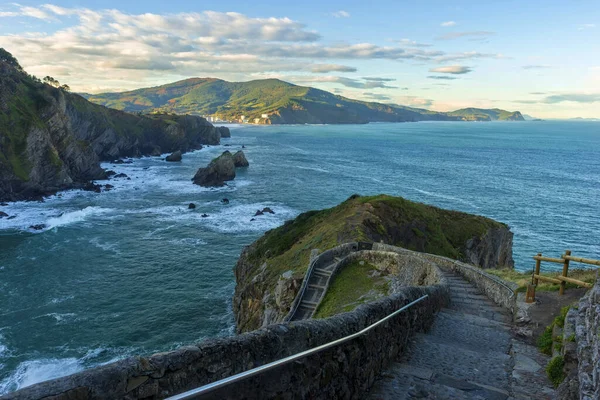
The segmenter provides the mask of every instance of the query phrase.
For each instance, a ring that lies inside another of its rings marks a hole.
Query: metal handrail
[[[365,334],[376,327],[397,315],[403,311],[429,297],[428,295],[424,295],[390,314],[378,321],[356,333],[319,346],[273,362],[252,369],[220,380],[189,391],[168,398],[165,400],[179,400],[192,399],[208,393],[232,383],[254,376],[266,371],[270,370],[324,350],[341,344],[354,339]]]

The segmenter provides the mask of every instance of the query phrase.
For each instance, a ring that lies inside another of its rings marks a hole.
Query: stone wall
[[[600,281],[597,280],[595,284],[580,301],[577,313],[575,325],[575,337],[577,345],[578,376],[579,384],[579,398],[585,400],[600,399]]]
[[[302,398],[321,399],[358,399],[373,384],[376,375],[406,350],[410,338],[414,333],[427,330],[433,322],[435,313],[449,303],[449,293],[446,284],[436,286],[404,288],[401,292],[369,304],[362,305],[353,311],[320,320],[308,320],[271,326],[228,338],[212,339],[193,346],[186,346],[171,352],[156,354],[147,358],[134,357],[62,378],[38,384],[4,396],[4,400],[25,400],[45,398],[56,400],[125,399],[159,399],[195,388],[357,332],[425,294],[429,297],[361,337],[271,371],[225,387],[202,398],[217,399],[298,399]]]
[[[380,243],[375,243],[372,250],[390,251],[397,252],[401,254],[414,254],[415,256],[422,257],[433,262],[442,269],[447,269],[455,272],[461,275],[484,293],[488,297],[497,304],[508,309],[515,315],[517,308],[516,303],[517,297],[515,292],[518,286],[511,282],[506,282],[499,278],[486,272],[480,268],[444,257],[430,254],[414,252],[406,249]]]

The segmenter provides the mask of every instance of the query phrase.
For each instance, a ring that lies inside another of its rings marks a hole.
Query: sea
[[[211,337],[233,335],[234,325],[231,300],[235,285],[233,269],[243,247],[302,212],[334,206],[354,194],[369,195],[384,193],[446,208],[482,215],[507,223],[514,233],[515,269],[530,272],[536,252],[557,257],[569,248],[576,256],[600,258],[600,122],[534,121],[528,122],[432,122],[354,125],[231,126],[232,136],[219,145],[184,154],[182,163],[167,163],[160,157],[133,159],[131,163],[102,165],[130,177],[110,180],[115,189],[102,193],[67,191],[40,202],[17,202],[0,208],[15,219],[0,219],[0,395],[48,379],[55,378],[131,356],[170,350]],[[243,147],[251,167],[238,170],[236,179],[223,188],[207,189],[190,182],[196,171],[225,150],[236,151]],[[275,213],[254,217],[255,211],[269,206]],[[42,223],[46,227],[38,232],[28,227]]]

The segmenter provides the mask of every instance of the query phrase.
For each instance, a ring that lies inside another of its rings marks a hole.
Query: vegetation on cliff
[[[520,113],[501,110],[465,109],[449,113],[438,112],[396,105],[354,100],[313,88],[294,85],[277,79],[269,79],[244,82],[229,82],[212,78],[193,78],[152,88],[146,88],[120,93],[106,93],[94,95],[86,95],[90,101],[110,107],[126,111],[150,113],[155,112],[171,112],[204,115],[216,115],[225,120],[237,120],[243,115],[252,122],[256,117],[263,123],[285,124],[294,123],[347,123],[392,122],[435,120],[487,120],[506,119],[523,120]],[[263,119],[262,114],[268,114],[269,118]]]
[[[239,330],[252,330],[267,322],[272,322],[286,314],[307,268],[311,250],[317,249],[321,252],[343,243],[354,241],[382,242],[414,250],[469,261],[473,258],[473,252],[484,253],[493,257],[482,257],[491,263],[496,260],[494,265],[481,265],[487,267],[503,264],[512,267],[512,235],[501,236],[501,240],[485,240],[496,232],[508,232],[508,226],[487,218],[450,210],[446,210],[396,197],[385,195],[363,197],[354,195],[336,207],[319,211],[310,211],[302,214],[278,228],[270,231],[244,250],[235,270],[237,283],[234,304],[234,309]],[[280,278],[284,273],[292,277],[290,282],[285,282]],[[478,247],[471,246],[474,242],[481,243]]]
[[[220,132],[203,118],[192,116],[156,115],[150,117],[135,115],[94,104],[75,94],[69,93],[67,85],[61,85],[48,76],[45,83],[25,73],[14,57],[4,49],[0,49],[0,201],[22,200],[31,199],[63,189],[79,186],[90,180],[104,178],[105,174],[99,164],[101,160],[110,160],[127,156],[137,156],[197,148],[204,144],[219,144]]]

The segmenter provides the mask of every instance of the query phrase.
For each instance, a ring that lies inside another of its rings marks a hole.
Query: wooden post
[[[565,259],[563,265],[562,277],[567,277],[568,273],[569,261],[568,259]],[[566,286],[566,282],[562,281],[560,285],[559,295],[564,295],[565,288]],[[566,250],[565,252],[565,256],[569,256],[571,255],[571,251],[570,250]]]
[[[541,262],[542,261],[538,259],[536,260],[535,271],[535,275],[540,275]],[[534,277],[533,284],[537,286],[538,282],[538,279]],[[542,253],[537,253],[538,257],[542,257]]]
[[[535,292],[536,286],[533,284],[528,284],[526,294],[526,303],[534,303],[535,301]]]

